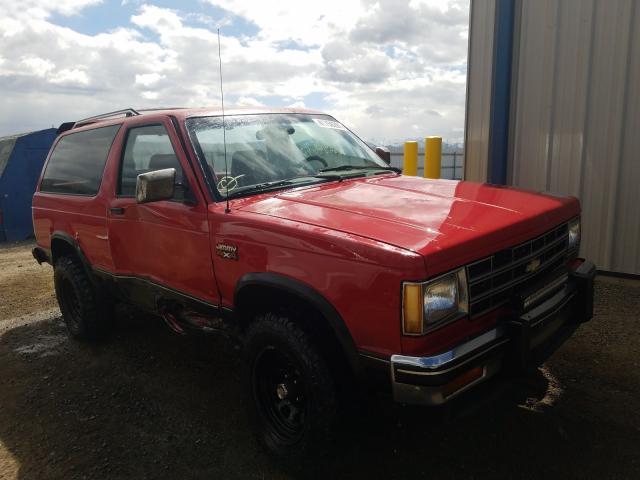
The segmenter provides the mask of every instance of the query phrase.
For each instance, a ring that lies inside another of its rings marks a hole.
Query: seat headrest
[[[151,157],[149,163],[149,170],[158,170],[170,168],[174,168],[178,169],[179,162],[174,154],[156,154]]]

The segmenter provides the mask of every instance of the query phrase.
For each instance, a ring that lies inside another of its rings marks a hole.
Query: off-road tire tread
[[[328,368],[327,363],[317,350],[307,333],[294,322],[289,314],[283,313],[268,312],[257,315],[246,331],[245,340],[245,353],[251,355],[252,343],[264,335],[277,335],[293,349],[301,361],[306,371],[314,373],[311,383],[315,400],[312,421],[306,434],[296,447],[285,450],[274,449],[272,445],[265,444],[264,438],[260,437],[261,442],[274,454],[285,460],[293,461],[304,460],[310,455],[316,456],[322,451],[328,450],[335,432],[338,408],[337,403],[335,382]],[[250,363],[254,358],[246,358]]]
[[[75,332],[68,328],[69,333],[76,339],[91,342],[96,342],[104,339],[109,333],[112,327],[111,309],[107,298],[97,293],[80,261],[72,256],[63,256],[55,261],[54,276],[54,281],[56,293],[61,311],[63,307],[60,301],[59,283],[62,276],[67,276],[74,285],[79,300],[81,313],[79,321],[79,331]]]

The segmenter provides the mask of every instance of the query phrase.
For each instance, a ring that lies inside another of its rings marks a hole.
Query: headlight
[[[571,250],[578,249],[580,244],[581,231],[580,224],[580,220],[581,219],[577,218],[569,222],[568,229],[568,249]]]
[[[403,283],[403,333],[407,335],[422,335],[432,328],[457,318],[468,312],[468,302],[466,272],[464,267],[429,281],[420,283],[410,282]]]

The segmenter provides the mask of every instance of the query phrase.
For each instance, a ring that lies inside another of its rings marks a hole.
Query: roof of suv
[[[187,108],[182,107],[166,108],[135,109],[129,108],[106,113],[90,117],[74,122],[63,123],[60,127],[58,133],[61,133],[65,131],[90,125],[100,124],[144,115],[171,115],[183,120],[189,117],[204,116],[218,116],[222,115],[222,110],[221,106],[211,107]],[[224,112],[225,116],[229,115],[248,114],[287,113],[298,114],[322,114],[323,112],[308,109],[294,108],[258,107],[253,106],[251,107],[232,107],[226,108]]]

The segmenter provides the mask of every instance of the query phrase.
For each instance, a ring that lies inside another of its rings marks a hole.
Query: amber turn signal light
[[[460,390],[474,381],[482,377],[485,369],[481,366],[470,369],[444,386],[444,396],[448,397]]]
[[[404,284],[403,293],[403,329],[405,334],[421,334],[423,330],[423,313],[424,315],[422,285],[420,284]]]

